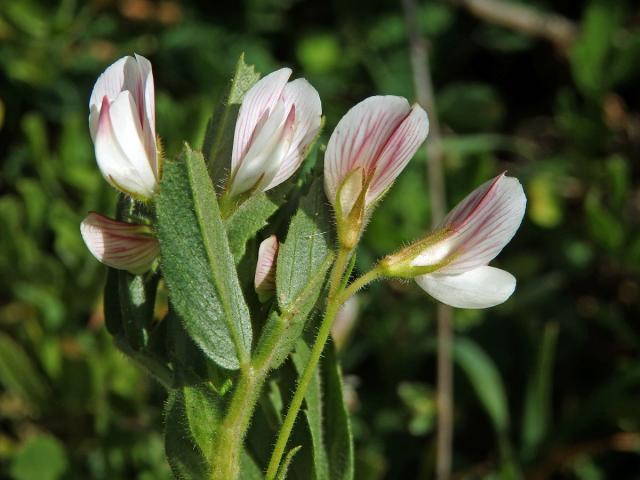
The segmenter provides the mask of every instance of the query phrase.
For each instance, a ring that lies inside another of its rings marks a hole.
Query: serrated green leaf
[[[18,395],[31,406],[37,409],[43,405],[48,399],[50,394],[48,385],[45,380],[36,368],[21,346],[5,333],[0,332],[0,382],[6,390]]]
[[[496,431],[501,436],[509,430],[509,413],[505,390],[499,373],[493,361],[475,342],[464,338],[456,338],[454,345],[454,356],[455,360],[465,373],[492,422]]]
[[[260,76],[255,70],[254,66],[245,65],[243,54],[238,61],[235,73],[224,99],[215,109],[212,117],[207,126],[203,147],[203,151],[207,161],[208,172],[213,180],[216,188],[222,187],[224,179],[229,174],[233,144],[235,125],[240,105],[245,94],[258,80]]]
[[[202,155],[186,146],[178,159],[166,163],[157,202],[158,230],[161,249],[161,261],[162,271],[168,286],[172,303],[184,321],[185,329],[206,355],[223,368],[237,369],[242,362],[247,360],[252,341],[252,332],[248,307],[245,303],[213,187],[207,173]]]
[[[208,459],[220,420],[222,410],[219,397],[205,383],[191,387],[185,387],[172,391],[169,397],[165,413],[165,448],[168,460],[174,474],[179,480],[201,480],[207,477],[210,467]]]
[[[353,441],[349,415],[344,400],[342,375],[334,344],[330,341],[325,350],[322,365],[322,373],[325,409],[324,415],[325,427],[325,442],[329,464],[329,480],[352,480],[354,475],[354,460]]]

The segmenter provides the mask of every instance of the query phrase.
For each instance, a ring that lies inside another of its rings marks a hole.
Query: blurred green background
[[[394,0],[247,0],[232,2],[129,0],[0,0],[0,479],[170,479],[163,455],[162,426],[163,391],[116,351],[103,326],[100,295],[105,269],[87,253],[79,233],[79,223],[89,209],[112,214],[116,197],[96,169],[87,123],[89,93],[98,74],[119,57],[137,51],[153,62],[157,96],[157,128],[171,156],[184,140],[200,146],[206,121],[232,73],[240,52],[263,73],[287,64],[319,90],[327,120],[324,141],[342,114],[356,102],[377,92],[415,98],[402,5]],[[523,227],[495,264],[517,275],[517,293],[503,306],[485,311],[455,311],[455,478],[640,479],[640,164],[640,7],[622,1],[532,0],[511,2],[564,16],[577,27],[570,43],[559,45],[495,25],[464,7],[470,1],[418,0],[417,24],[429,40],[438,114],[444,131],[447,196],[451,206],[477,185],[505,169],[522,180],[530,203]],[[431,300],[412,283],[378,283],[359,296],[360,314],[341,352],[356,440],[358,480],[428,478],[433,473],[435,436],[435,308]],[[367,268],[375,259],[421,235],[431,225],[425,154],[422,149],[378,209],[369,227],[358,260],[358,269]]]

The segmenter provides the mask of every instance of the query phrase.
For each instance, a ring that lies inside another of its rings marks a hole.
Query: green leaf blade
[[[497,368],[491,358],[473,341],[463,338],[457,338],[454,344],[454,357],[459,366],[463,369],[491,420],[498,435],[505,435],[509,428],[509,416],[508,405],[504,386]]]
[[[545,327],[541,341],[535,367],[530,377],[525,400],[522,428],[522,447],[524,458],[532,458],[538,448],[542,443],[549,427],[552,383],[554,360],[558,334],[558,324],[549,322]]]
[[[236,369],[245,362],[251,349],[252,335],[249,311],[243,296],[213,187],[207,172],[202,155],[186,146],[178,160],[167,162],[157,200],[158,232],[161,249],[161,264],[172,302],[183,319],[187,332],[206,355],[223,368]]]
[[[170,394],[165,413],[165,448],[168,460],[174,474],[179,480],[200,480],[207,477],[210,467],[209,454],[212,448],[214,438],[220,422],[221,410],[220,399],[205,383],[191,387],[186,387],[174,390]]]
[[[281,245],[278,257],[276,280],[278,303],[281,309],[285,310],[292,305],[319,270],[331,253],[329,206],[322,187],[322,181],[319,179],[314,182],[309,192],[302,200],[299,208],[292,220],[285,242]]]
[[[236,264],[240,262],[245,253],[247,241],[256,235],[255,234],[267,225],[267,221],[271,215],[275,213],[279,206],[278,202],[274,201],[268,194],[262,192],[252,196],[239,206],[226,221],[230,247],[235,260]]]

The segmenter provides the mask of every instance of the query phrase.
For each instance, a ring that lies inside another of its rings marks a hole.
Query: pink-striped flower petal
[[[287,83],[291,73],[290,69],[284,68],[268,75],[254,85],[246,94],[239,112],[235,130],[229,190],[231,197],[253,190],[265,191],[278,185],[290,177],[298,168],[302,162],[310,144],[317,134],[320,127],[321,111],[320,99],[316,90],[303,78]]]
[[[442,239],[427,248],[413,260],[412,266],[425,266],[443,263],[443,267],[437,271],[443,274],[459,274],[487,264],[494,259],[512,238],[522,222],[526,206],[526,197],[518,179],[501,174],[482,185],[470,194],[447,215],[439,229],[442,233]]]
[[[139,185],[141,189],[128,189],[124,192],[145,199],[153,195],[159,176],[155,128],[155,105],[153,76],[150,62],[144,56],[122,57],[112,65],[98,78],[91,95],[89,105],[90,110],[89,123],[92,138],[96,144],[99,137],[102,144],[96,151],[101,153],[119,151],[118,155],[111,158],[103,155],[97,159],[103,175],[113,185],[121,189],[126,185]],[[104,141],[114,139],[118,145],[105,146]],[[136,175],[136,171],[139,178],[122,179],[123,175]],[[128,167],[122,168],[123,159]],[[105,106],[109,107],[107,112],[102,112]],[[99,132],[100,128],[107,128],[107,131]],[[109,118],[109,125],[104,119]]]
[[[293,106],[287,111],[283,101],[279,101],[269,116],[256,128],[255,137],[243,159],[233,174],[229,190],[232,197],[254,189],[263,190],[273,179],[277,174],[283,159],[291,144],[295,119],[295,107]]]
[[[450,275],[437,273],[420,276],[415,279],[419,286],[430,295],[441,302],[457,308],[479,309],[492,307],[506,301],[515,290],[516,280],[514,276],[503,270],[488,266],[481,266],[460,274]]]
[[[282,68],[266,76],[257,82],[244,96],[238,115],[235,128],[231,167],[232,171],[236,170],[251,145],[257,127],[260,122],[264,122],[281,98],[283,90],[292,72],[290,68]]]
[[[126,270],[134,274],[141,274],[148,270],[159,253],[159,243],[151,234],[149,227],[143,225],[126,223],[111,219],[96,213],[92,211],[83,221],[80,228],[83,239],[88,248],[97,259],[104,264],[117,269]]]
[[[258,253],[258,257],[254,281],[254,287],[261,300],[270,297],[275,291],[275,282],[276,264],[279,247],[278,241],[276,235],[272,235],[261,242]]]
[[[99,124],[94,143],[96,159],[101,172],[105,179],[114,187],[137,198],[150,198],[153,194],[157,185],[157,180],[153,171],[144,154],[144,148],[140,138],[136,134],[135,121],[129,94],[122,94],[113,104],[115,111],[113,115],[106,96],[100,115]],[[114,120],[122,127],[117,130],[114,126]]]
[[[426,138],[428,131],[428,120],[426,112],[418,105],[410,106],[405,98],[394,96],[374,96],[364,100],[349,110],[337,125],[329,141],[325,157],[325,191],[330,201],[335,205],[337,194],[341,184],[350,173],[357,168],[363,168],[369,188],[366,198],[368,206],[376,201],[390,186]]]
[[[265,189],[266,190],[276,187],[291,177],[300,166],[306,155],[311,144],[318,134],[321,124],[322,109],[320,97],[316,89],[305,79],[300,78],[287,83],[283,90],[282,97],[286,108],[295,110],[295,125],[290,146],[287,153],[282,160],[278,172]]]

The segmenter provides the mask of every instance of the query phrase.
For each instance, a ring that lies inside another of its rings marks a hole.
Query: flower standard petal
[[[324,168],[325,190],[330,201],[335,204],[337,191],[348,174],[356,168],[362,167],[367,175],[375,172],[377,159],[395,130],[399,127],[411,112],[411,108],[405,98],[393,96],[374,96],[366,99],[354,106],[342,117],[331,136],[327,146]]]
[[[144,137],[145,147],[152,167],[157,178],[159,178],[159,166],[157,162],[157,152],[155,122],[155,91],[152,67],[148,59],[135,53],[135,58],[138,64],[140,75],[140,99],[135,102],[143,102],[137,105],[141,115],[141,124]]]
[[[503,270],[488,266],[481,266],[460,274],[450,275],[435,273],[416,277],[417,284],[430,295],[441,302],[454,307],[475,309],[488,308],[505,302],[515,290],[516,280],[514,276]]]
[[[275,107],[292,72],[290,68],[283,68],[272,73],[259,80],[245,95],[240,108],[235,128],[231,167],[232,171],[236,170],[250,147],[257,126],[271,111]]]
[[[443,221],[442,229],[451,233],[445,241],[448,245],[452,259],[439,271],[443,273],[460,273],[488,263],[495,258],[514,236],[522,221],[526,207],[526,198],[522,186],[516,178],[501,174],[477,188],[453,209]]]
[[[252,141],[247,152],[239,165],[232,173],[229,191],[232,196],[238,195],[253,189],[265,189],[277,173],[286,154],[289,149],[293,135],[293,129],[295,118],[295,109],[294,105],[287,113],[284,102],[280,100],[273,109],[256,128]]]
[[[115,187],[137,198],[146,199],[153,195],[157,182],[156,178],[150,163],[140,135],[140,127],[135,116],[135,106],[132,102],[131,95],[127,92],[123,92],[110,106],[106,96],[100,113],[99,123],[94,144],[96,157],[99,167],[105,179]]]
[[[295,108],[295,124],[293,128],[293,136],[289,149],[282,162],[276,175],[264,190],[270,189],[286,181],[298,169],[304,159],[310,145],[316,137],[320,128],[322,111],[320,98],[318,92],[307,80],[300,78],[287,83],[283,90],[282,97],[287,109]]]
[[[131,224],[114,220],[96,213],[92,212],[81,223],[81,233],[86,245],[93,255],[101,262],[113,268],[129,271],[134,274],[141,274],[148,270],[159,253],[159,245],[157,241],[150,233],[149,228],[143,225]]]
[[[97,81],[92,92],[89,103],[90,108],[89,123],[92,138],[94,142],[98,164],[108,182],[135,197],[147,200],[154,192],[159,176],[159,171],[155,133],[155,107],[153,77],[150,63],[144,56],[123,57],[107,68]]]
[[[409,114],[396,129],[386,143],[376,162],[376,166],[367,196],[367,203],[373,202],[388,189],[426,139],[429,129],[428,113],[418,105],[413,105]]]
[[[279,246],[276,235],[272,235],[260,243],[254,281],[254,286],[259,297],[262,301],[271,296],[275,289],[275,283],[276,263]]]
[[[94,144],[95,154],[98,166],[104,178],[114,187],[133,196],[139,196],[148,198],[152,193],[141,180],[137,171],[132,164],[128,156],[121,148],[114,132],[110,116],[110,107],[106,96],[100,113],[99,124],[97,130]]]
[[[125,81],[125,65],[132,60],[128,55],[118,60],[108,67],[98,78],[90,95],[89,106],[92,113],[95,111],[97,115],[94,114],[94,122],[90,122],[90,130],[95,133],[99,113],[102,106],[105,95],[110,103],[122,92]],[[92,138],[96,135],[92,134]]]

